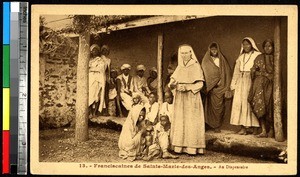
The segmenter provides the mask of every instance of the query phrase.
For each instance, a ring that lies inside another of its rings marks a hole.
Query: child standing
[[[154,138],[159,145],[162,152],[162,158],[171,158],[175,159],[179,157],[174,155],[173,155],[168,152],[168,150],[170,143],[169,138],[170,134],[170,130],[171,124],[168,116],[166,115],[161,115],[159,119],[159,123],[157,123],[154,127]]]
[[[116,84],[116,79],[118,75],[118,73],[116,69],[112,68],[110,72],[110,75],[111,77],[109,81],[109,86],[108,99],[109,97],[108,106],[108,114],[111,116],[116,116],[116,102],[117,92],[116,88],[117,82]]]
[[[159,106],[157,102],[157,97],[155,93],[151,92],[149,95],[149,102],[145,104],[146,110],[146,120],[147,120],[153,125],[154,125],[158,122],[157,118],[159,110]]]
[[[167,115],[169,118],[171,122],[172,120],[174,110],[173,99],[173,93],[172,95],[171,91],[169,91],[165,93],[164,102],[161,107],[160,114],[161,115]]]

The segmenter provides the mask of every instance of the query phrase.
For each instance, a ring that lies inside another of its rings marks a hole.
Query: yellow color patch
[[[3,88],[3,130],[9,130],[10,126],[10,88]]]

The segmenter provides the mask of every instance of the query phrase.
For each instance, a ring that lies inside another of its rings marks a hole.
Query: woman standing
[[[251,85],[251,76],[250,71],[252,67],[257,56],[261,54],[256,45],[253,39],[249,37],[245,37],[242,42],[240,54],[236,62],[232,80],[230,88],[234,91],[234,96],[232,106],[231,118],[230,123],[233,125],[242,125],[241,130],[237,133],[241,135],[247,135],[247,128],[254,127],[259,127],[259,122],[255,115],[254,115],[248,102],[248,98],[249,92]]]
[[[202,67],[204,72],[205,80],[205,91],[206,95],[205,102],[205,121],[210,127],[214,129],[215,132],[221,132],[220,128],[222,124],[225,108],[225,92],[230,92],[231,72],[229,65],[227,61],[221,52],[219,46],[215,41],[209,45],[208,50],[205,55],[202,61]]]
[[[268,39],[263,42],[264,54],[260,55],[255,59],[254,64],[251,70],[252,85],[250,91],[249,95],[248,100],[254,113],[259,120],[262,130],[262,131],[257,137],[274,137],[273,122],[273,99],[272,95],[273,91],[273,58],[274,44],[272,40]],[[266,122],[269,126],[269,130],[268,135],[266,128]]]
[[[176,92],[174,99],[174,116],[171,123],[171,130],[170,137],[172,148],[176,153],[180,153],[184,152],[190,154],[204,153],[205,145],[205,133],[204,112],[200,94],[200,91],[203,86],[204,79],[203,72],[191,46],[186,44],[179,46],[178,53],[178,65],[171,77],[171,80],[169,84],[169,87]]]

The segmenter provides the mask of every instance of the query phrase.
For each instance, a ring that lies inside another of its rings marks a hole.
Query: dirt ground
[[[85,142],[75,143],[74,139],[75,135],[74,129],[66,128],[52,129],[44,130],[40,130],[40,139],[39,144],[40,148],[39,156],[40,162],[93,162],[97,163],[110,162],[129,162],[118,157],[118,140],[120,132],[115,130],[102,127],[99,125],[96,126],[94,125],[89,127],[89,140]],[[183,163],[189,162],[214,163],[275,163],[272,161],[267,161],[246,157],[244,157],[228,154],[210,151],[206,151],[205,155],[200,155],[192,156],[185,154],[180,154],[178,159],[155,159],[150,162],[165,163]]]

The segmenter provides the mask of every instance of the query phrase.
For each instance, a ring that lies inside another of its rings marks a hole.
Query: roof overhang
[[[203,16],[195,15],[180,15],[182,16],[174,15],[164,15],[162,16],[157,16],[146,18],[139,19],[122,23],[117,24],[113,24],[106,28],[103,28],[97,32],[98,34],[102,33],[106,33],[109,34],[110,32],[129,29],[140,27],[144,27],[147,26],[163,24],[174,22],[191,20],[209,17],[213,17],[211,16],[207,16],[201,15]],[[70,34],[65,34],[65,36],[72,37],[77,37],[78,35],[79,34],[72,33]]]

